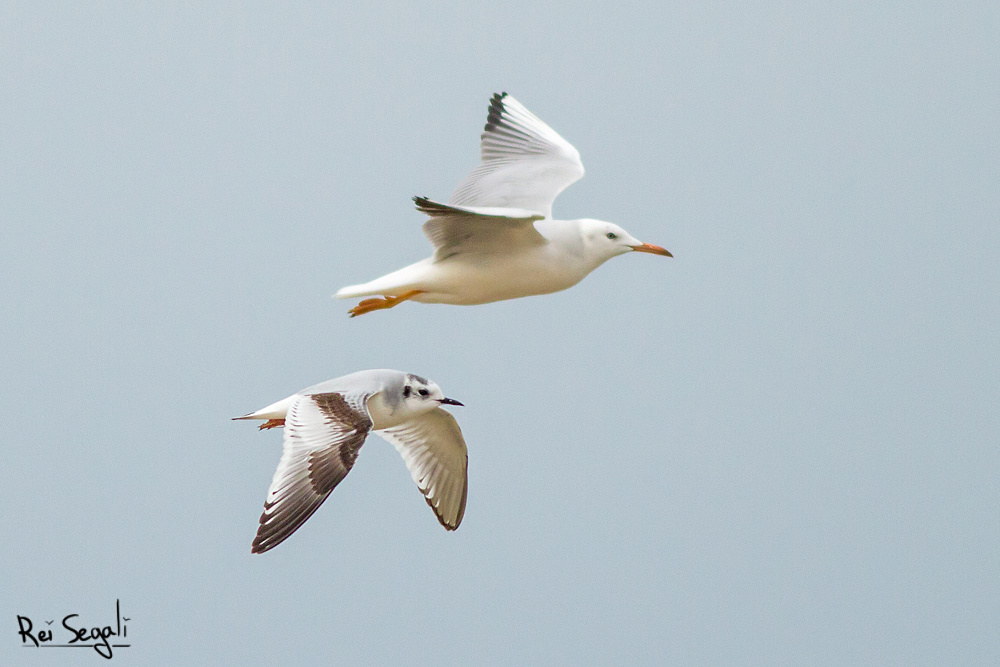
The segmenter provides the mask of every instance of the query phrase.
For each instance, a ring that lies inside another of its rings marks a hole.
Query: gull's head
[[[464,405],[456,400],[446,397],[438,385],[434,382],[413,374],[408,374],[399,390],[401,392],[400,399],[400,406],[404,412],[416,414],[428,411],[443,405]]]
[[[582,219],[579,223],[584,243],[590,253],[602,262],[612,257],[634,251],[643,252],[665,256],[672,257],[670,252],[659,246],[641,242],[619,226],[613,223],[590,219]]]

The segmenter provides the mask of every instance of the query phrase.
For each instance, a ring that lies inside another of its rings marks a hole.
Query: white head
[[[398,403],[397,412],[402,413],[416,415],[436,408],[443,404],[460,406],[464,404],[452,399],[446,398],[439,386],[434,382],[413,374],[406,374],[401,384],[396,390],[399,392],[397,396]]]
[[[613,257],[630,252],[636,251],[672,257],[670,252],[659,246],[641,242],[618,225],[608,222],[591,219],[577,220],[585,249],[590,256],[599,264]]]

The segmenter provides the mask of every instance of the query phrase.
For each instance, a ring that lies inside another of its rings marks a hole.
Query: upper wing
[[[517,248],[543,244],[548,241],[535,229],[533,222],[545,218],[541,213],[521,209],[489,207],[454,206],[439,203],[423,197],[413,197],[419,211],[431,217],[423,226],[423,231],[435,248],[434,261],[440,261],[457,253],[490,252],[511,252]]]
[[[285,418],[283,453],[269,489],[257,533],[252,545],[252,553],[263,553],[284,541],[309,518],[350,470],[371,427],[372,423],[365,404],[370,394],[345,394],[332,392],[299,396],[290,407]]]
[[[455,530],[461,522],[464,514],[467,496],[467,448],[459,426],[451,414],[440,408],[436,408],[398,426],[375,431],[395,446],[402,456],[412,477],[441,524],[448,530]]]
[[[481,138],[481,163],[461,182],[452,195],[448,203],[459,205],[520,208],[539,212],[551,219],[552,202],[560,192],[585,174],[579,153],[574,147],[507,93],[493,95],[491,102],[487,122]]]

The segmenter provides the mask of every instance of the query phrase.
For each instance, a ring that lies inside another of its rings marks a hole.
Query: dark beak
[[[442,398],[444,399],[439,399],[439,403],[444,404],[460,406],[464,406],[464,404],[454,399],[448,398]]]
[[[646,243],[634,246],[630,246],[634,251],[643,252],[669,257],[673,257],[671,253],[662,247]]]

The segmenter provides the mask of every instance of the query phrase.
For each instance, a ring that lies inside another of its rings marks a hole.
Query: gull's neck
[[[565,261],[586,274],[595,269],[612,256],[594,251],[593,247],[586,243],[583,236],[581,221],[577,220],[555,220],[547,218],[535,223],[537,230],[549,240],[551,248]]]

